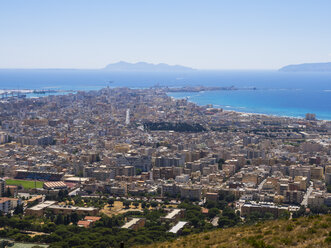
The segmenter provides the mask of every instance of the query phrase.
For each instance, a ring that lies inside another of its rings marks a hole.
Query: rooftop
[[[170,232],[175,234],[185,226],[188,222],[183,221],[179,221],[176,225],[172,227],[169,231]]]

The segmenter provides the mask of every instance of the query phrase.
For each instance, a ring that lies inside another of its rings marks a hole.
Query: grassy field
[[[35,188],[35,181],[18,180],[14,179],[6,179],[6,184],[9,185],[15,185],[19,186],[20,185],[26,189],[30,189]],[[39,181],[36,181],[36,187],[38,188],[42,188],[44,183]]]
[[[243,247],[247,248],[251,247],[256,248],[283,248],[287,247],[314,248],[331,247],[331,215],[323,215],[321,216],[307,217],[290,220],[281,220],[267,221],[249,226],[245,226],[223,229],[219,229],[214,231],[180,237],[177,239],[172,241],[161,243],[155,243],[150,245],[138,246],[140,248],[224,248]]]

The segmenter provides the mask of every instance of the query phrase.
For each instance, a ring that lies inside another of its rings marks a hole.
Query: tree
[[[264,219],[268,219],[266,220],[270,219],[274,219],[275,218],[274,214],[270,213],[271,212],[266,212],[264,215]],[[282,213],[283,218],[288,219],[289,217],[289,215],[286,214],[290,214],[289,213],[290,212],[286,211],[287,213]],[[288,217],[286,217],[287,215]]]
[[[225,197],[225,201],[229,203],[230,203],[235,201],[235,196],[234,195],[230,193],[231,194],[229,194]]]
[[[63,196],[63,190],[61,190],[58,192],[58,196],[59,200],[61,200],[62,202],[63,198],[64,194]]]
[[[311,207],[310,209],[312,213],[319,214],[327,214],[329,212],[329,208],[325,205],[323,203],[323,205],[316,207]]]
[[[71,221],[73,224],[77,224],[78,220],[79,222],[79,217],[77,213],[75,212],[71,214],[70,217]]]
[[[184,236],[188,235],[189,233],[190,235],[191,230],[189,228],[185,228],[183,229],[181,234]]]
[[[68,190],[64,189],[66,190],[63,190],[61,189],[58,194],[58,197],[60,201],[63,201],[66,196],[67,198],[68,194]]]
[[[221,216],[218,221],[219,227],[230,227],[235,225],[240,222],[240,217],[238,214],[237,215],[233,209],[226,207],[223,211]]]
[[[225,200],[226,193],[222,191],[221,190],[218,194],[218,198],[221,202],[221,200]]]
[[[24,209],[23,208],[23,204],[18,204],[15,209],[14,212],[15,215],[19,214],[23,214]]]
[[[64,219],[63,215],[59,214],[58,214],[55,219],[55,224],[58,225],[59,225],[64,223]]]
[[[158,203],[153,201],[152,203],[151,201],[151,206],[154,208],[158,206]]]
[[[286,211],[282,212],[279,218],[282,219],[288,220],[290,217],[290,212],[289,211]]]
[[[235,225],[234,221],[225,216],[221,216],[218,221],[218,226],[222,228],[225,227],[230,227]]]
[[[225,162],[226,161],[222,158],[220,158],[218,162],[218,169],[221,170],[222,170],[222,167]]]
[[[136,209],[139,205],[139,202],[135,201],[134,203],[133,201],[133,205],[135,206]]]
[[[113,207],[114,201],[114,199],[113,198],[109,198],[108,201],[107,201],[110,206]]]
[[[229,208],[225,208],[222,213],[222,215],[227,217],[231,219],[236,219],[238,217],[233,209]]]
[[[217,207],[217,203],[214,201],[207,201],[205,205],[205,207],[209,209],[216,208]]]
[[[9,187],[7,187],[7,192],[3,195],[6,197],[11,197],[12,195]]]
[[[297,211],[293,213],[292,217],[294,218],[298,218],[302,216],[304,216],[305,212],[306,212],[306,208],[304,206],[300,206],[300,209]]]
[[[32,202],[28,202],[27,207],[29,208],[38,204],[39,202],[37,199],[36,200]]]
[[[219,209],[215,208],[210,208],[212,209],[209,209],[208,213],[208,217],[211,219],[218,215],[220,213]]]
[[[217,207],[222,210],[229,204],[224,200],[220,200],[222,201],[219,201],[217,205],[219,205]]]
[[[52,234],[46,236],[45,238],[45,242],[50,243],[58,242],[62,240],[61,236],[57,235],[56,233],[52,233]]]
[[[83,241],[79,238],[79,237],[76,236],[72,237],[72,238],[68,240],[69,247],[80,246],[78,245],[82,244]]]
[[[196,217],[198,216],[192,216],[194,217],[190,218],[190,222],[193,226],[197,228],[199,226],[200,222],[200,218]]]
[[[136,175],[141,175],[142,171],[140,168],[136,168]]]
[[[123,204],[126,210],[127,209],[128,209],[131,204],[131,202],[127,200],[125,200],[124,199]]]

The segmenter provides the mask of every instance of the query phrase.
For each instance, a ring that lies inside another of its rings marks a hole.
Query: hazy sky
[[[131,0],[0,0],[0,68],[101,68],[107,64],[122,60],[130,62],[144,61],[154,63],[179,64],[204,69],[276,69],[286,64],[310,62],[324,62],[331,61],[331,1],[327,0],[191,0]]]

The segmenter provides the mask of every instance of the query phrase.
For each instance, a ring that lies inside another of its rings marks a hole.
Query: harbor
[[[1,90],[0,91],[0,99],[20,98],[44,96],[49,95],[53,95],[69,93],[73,93],[76,91],[70,90],[50,89],[39,89],[41,90],[33,89],[3,89]]]

